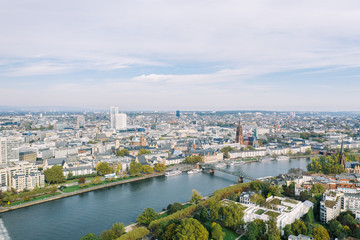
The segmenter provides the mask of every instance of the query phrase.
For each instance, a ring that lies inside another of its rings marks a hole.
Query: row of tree
[[[315,158],[311,159],[311,161],[307,166],[307,170],[313,172],[327,174],[339,174],[345,172],[344,167],[343,165],[339,164],[339,160],[338,155],[335,155],[331,156],[322,156]]]
[[[129,173],[134,176],[141,173],[149,174],[155,171],[158,172],[164,171],[166,168],[165,164],[160,163],[156,164],[153,169],[153,167],[147,165],[143,165],[137,162],[133,161],[132,161],[130,165]],[[63,169],[61,165],[56,165],[44,171],[45,179],[46,182],[52,184],[57,184],[65,182],[65,177],[63,173]],[[114,173],[118,174],[121,171],[122,167],[122,163],[114,164],[111,166],[106,162],[99,162],[96,167],[97,173],[98,175],[103,176],[107,174]],[[84,176],[83,176],[79,178],[84,178]],[[82,180],[79,180],[79,184]]]

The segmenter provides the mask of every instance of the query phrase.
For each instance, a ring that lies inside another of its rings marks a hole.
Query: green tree
[[[291,235],[295,235],[294,234],[292,230],[292,228],[290,224],[289,224],[285,226],[283,230],[284,230],[284,238],[287,239],[289,239],[287,238]]]
[[[144,165],[143,168],[143,172],[147,174],[149,174],[154,172],[154,169],[150,166],[148,165]]]
[[[166,168],[165,164],[161,163],[159,163],[155,165],[154,170],[157,172],[161,172],[165,170],[166,170]]]
[[[314,221],[314,215],[313,208],[309,208],[309,209],[305,217],[305,222],[309,223],[313,223]]]
[[[220,217],[223,222],[224,226],[229,227],[235,230],[240,227],[241,224],[243,224],[243,220],[242,219],[244,215],[243,208],[242,210],[241,206],[232,202],[221,207],[219,213]]]
[[[215,200],[216,199],[210,199],[209,204],[210,213],[211,219],[215,221],[216,220],[217,220],[219,216],[219,212],[221,207],[221,203],[220,202]]]
[[[324,186],[321,184],[315,184],[313,185],[312,186],[312,187],[310,191],[311,194],[316,195],[323,195],[323,194],[326,190]]]
[[[181,223],[176,229],[176,234],[173,239],[180,240],[208,240],[209,233],[201,223],[195,219],[191,218],[185,218]]]
[[[276,220],[273,218],[271,218],[267,223],[267,232],[268,240],[280,240],[280,231],[277,227]]]
[[[311,149],[306,149],[305,153],[306,155],[310,155],[312,153]]]
[[[307,233],[307,228],[304,222],[300,220],[296,219],[291,225],[291,229],[295,236],[298,236],[300,234],[306,235]]]
[[[203,160],[201,156],[188,156],[188,158],[187,156],[183,162],[184,163],[190,164],[194,164],[198,163],[203,162]]]
[[[119,156],[123,157],[129,155],[130,153],[128,149],[119,149],[116,151],[116,155]]]
[[[100,239],[103,240],[113,240],[113,238],[109,232],[110,231],[104,230],[103,230],[100,235]]]
[[[323,226],[319,225],[313,229],[313,240],[329,240],[330,238],[329,234],[325,228]]]
[[[96,170],[99,175],[103,176],[107,174],[111,173],[112,169],[111,168],[108,164],[107,162],[103,162],[99,163],[96,167]]]
[[[74,177],[72,172],[70,171],[67,176],[68,181],[69,180],[72,180]]]
[[[116,239],[119,240],[135,240],[142,239],[147,235],[150,233],[149,230],[144,227],[138,227]]]
[[[252,181],[250,184],[250,189],[256,192],[258,192],[264,188],[264,185],[261,181],[257,180],[256,181]]]
[[[211,230],[211,238],[215,240],[223,240],[225,236],[225,234],[222,230],[222,227],[218,224],[214,222],[212,225]]]
[[[176,228],[177,228],[179,224],[176,223],[173,223],[169,224],[166,228],[165,233],[163,235],[163,239],[173,239],[173,238],[176,234]]]
[[[152,153],[148,150],[142,149],[140,149],[138,155],[139,156],[148,154]]]
[[[138,174],[143,171],[143,165],[138,162],[134,161],[133,160],[130,164],[130,167],[129,172],[131,175],[135,175]]]
[[[65,181],[65,177],[63,174],[63,170],[62,166],[58,165],[56,165],[52,167],[51,168],[44,171],[45,178],[46,182],[51,183],[49,184],[61,183]]]
[[[311,159],[311,164],[310,162],[307,166],[308,171],[311,171],[319,173],[330,174],[339,174],[345,172],[344,167],[343,165],[339,164],[339,162],[338,155],[335,155],[331,156],[319,156],[321,157]]]
[[[174,213],[184,208],[184,207],[181,203],[175,202],[173,204],[169,204],[167,208],[167,210],[169,213],[170,214]]]
[[[100,240],[100,238],[96,235],[94,233],[91,233],[87,234],[80,239],[81,240]]]
[[[137,221],[138,222],[141,224],[147,225],[146,226],[150,224],[150,222],[159,218],[159,215],[154,209],[150,208],[146,208],[142,213],[142,214],[138,216]]]
[[[255,204],[257,205],[261,205],[265,202],[265,198],[260,194],[254,194],[250,197],[250,201]]]
[[[229,152],[232,151],[236,150],[235,149],[229,146],[227,146],[219,150],[223,153],[224,158],[230,158]]]
[[[198,204],[202,198],[202,196],[194,189],[193,188],[192,195],[192,196],[190,200],[190,204]]]
[[[111,238],[115,239],[119,237],[125,233],[125,227],[123,223],[114,223],[110,229],[109,230],[109,234],[113,237]]]
[[[248,240],[257,240],[259,237],[260,232],[259,231],[257,224],[254,222],[248,222],[246,226],[247,232],[246,230],[246,235]]]
[[[203,223],[207,221],[208,217],[209,217],[207,208],[206,207],[202,207],[200,211],[200,221],[203,222]]]

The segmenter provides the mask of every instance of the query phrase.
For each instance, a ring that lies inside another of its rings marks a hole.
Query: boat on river
[[[202,171],[202,169],[193,169],[189,171],[186,173],[190,175],[192,174],[201,173]]]
[[[260,159],[259,160],[259,161],[263,162],[270,161],[276,160],[272,157],[264,157]]]
[[[165,173],[165,176],[172,176],[179,175],[183,172],[179,170],[172,170],[174,171],[169,171]]]
[[[281,161],[287,161],[291,158],[288,156],[278,156],[276,159],[276,160]]]

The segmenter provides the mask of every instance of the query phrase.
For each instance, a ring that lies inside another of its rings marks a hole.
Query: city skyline
[[[216,110],[331,111],[358,111],[360,107],[360,98],[357,92],[360,88],[360,52],[358,27],[360,23],[359,3],[355,1],[319,1],[315,3],[311,1],[270,3],[265,1],[255,3],[251,1],[201,2],[186,1],[176,2],[158,1],[151,3],[144,1],[110,1],[106,3],[64,1],[55,3],[36,0],[37,4],[23,2],[3,1],[1,5],[0,28],[4,34],[0,41],[0,105],[14,107],[47,106],[66,106],[84,109],[106,109],[115,103],[123,111]]]

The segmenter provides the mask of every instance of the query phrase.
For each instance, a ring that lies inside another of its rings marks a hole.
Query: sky
[[[0,106],[72,106],[87,109],[107,109],[112,105],[118,105],[122,111],[161,110],[267,110],[290,111],[360,111],[360,1],[305,0],[301,1],[207,0],[119,0],[94,1],[90,0],[64,0],[60,1],[36,0],[1,0],[0,5]]]

